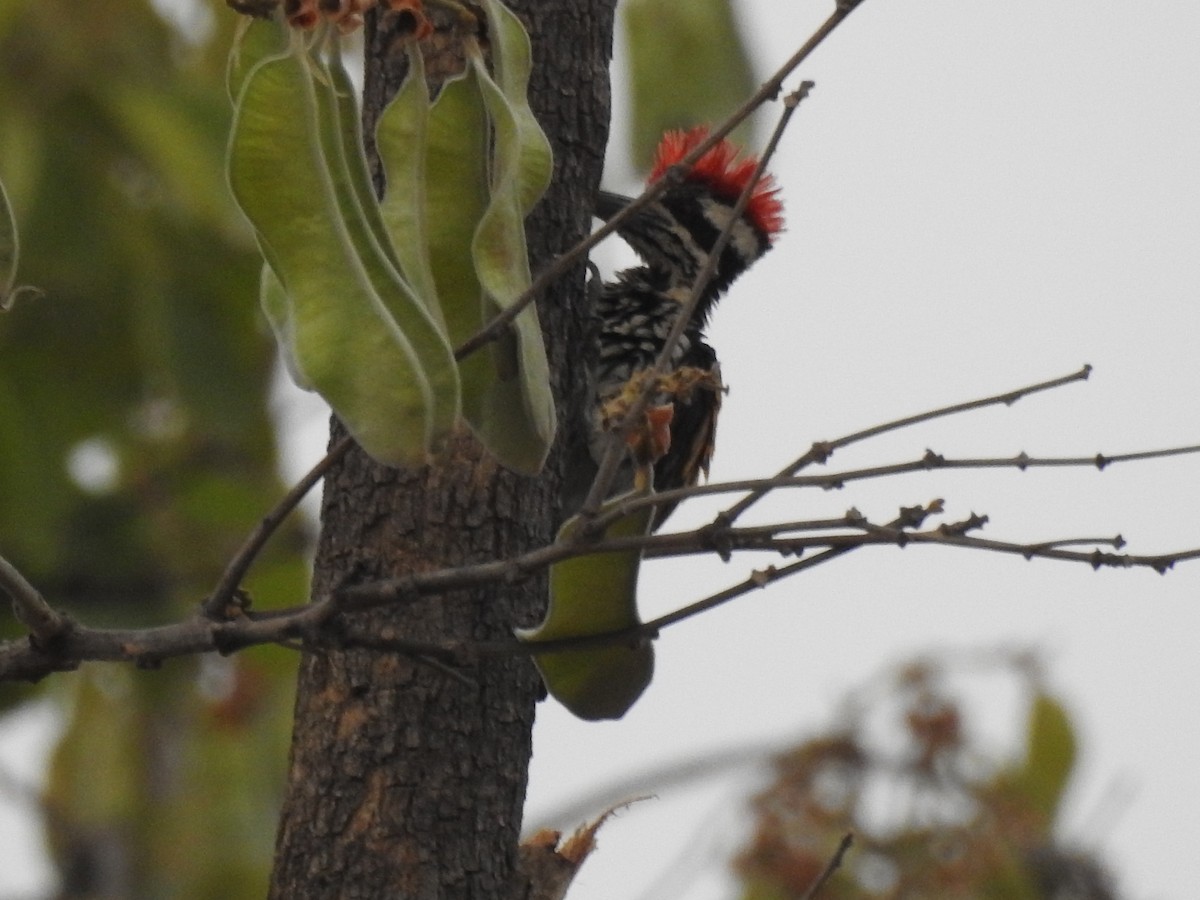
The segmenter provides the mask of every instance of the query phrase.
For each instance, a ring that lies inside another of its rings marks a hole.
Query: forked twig
[[[6,558],[0,556],[0,589],[10,596],[17,617],[29,630],[34,639],[42,645],[47,646],[71,627],[71,622],[67,617],[53,609],[42,596]]]
[[[354,443],[353,438],[345,436],[312,468],[308,471],[260,521],[229,562],[214,590],[202,605],[203,613],[213,619],[220,619],[226,616],[228,607],[257,556],[283,521],[299,504],[307,494],[348,451]]]
[[[996,405],[1011,405],[1024,397],[1079,381],[1087,380],[1093,368],[1086,363],[1076,372],[1007,392],[938,408],[867,428],[829,442],[817,442],[804,454],[780,470],[778,477],[787,477],[814,463],[825,463],[835,450],[890,432],[935,419]],[[754,490],[745,498],[718,515],[718,524],[728,526],[766,495],[767,490]]]

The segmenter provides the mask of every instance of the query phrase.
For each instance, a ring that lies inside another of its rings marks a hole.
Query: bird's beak
[[[619,194],[601,190],[597,194],[595,206],[595,216],[607,221],[622,210],[632,202],[632,198]]]

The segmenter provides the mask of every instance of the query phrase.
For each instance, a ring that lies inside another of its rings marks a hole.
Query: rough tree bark
[[[515,863],[539,680],[529,660],[486,661],[459,680],[418,661],[388,653],[322,646],[305,652],[299,679],[289,780],[277,841],[271,897],[520,898],[526,892]],[[572,437],[571,398],[580,396],[579,369],[565,364],[580,354],[583,314],[582,270],[577,270],[539,302],[559,403],[560,437],[546,471],[538,478],[522,478],[497,467],[467,433],[456,438],[434,465],[413,472],[380,467],[355,448],[326,478],[312,594],[408,572],[491,559],[529,549],[553,536],[563,443]],[[586,233],[608,132],[612,8],[615,0],[509,0],[532,34],[535,64],[531,90],[533,107],[554,145],[554,184],[527,224],[534,272]],[[538,580],[504,589],[456,594],[356,617],[355,626],[414,640],[495,639],[540,617],[546,584]],[[397,85],[386,20],[368,25],[366,120],[370,123]]]

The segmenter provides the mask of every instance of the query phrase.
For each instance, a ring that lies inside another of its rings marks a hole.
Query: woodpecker
[[[631,441],[631,463],[624,466],[613,493],[631,489],[639,462],[644,472],[652,462],[654,489],[663,491],[695,484],[701,472],[707,475],[723,389],[716,352],[705,340],[704,330],[719,298],[739,275],[767,251],[783,226],[782,205],[773,179],[767,175],[755,182],[743,214],[733,221],[734,205],[753,177],[758,164],[754,158],[741,158],[735,145],[724,139],[701,156],[690,172],[617,228],[617,234],[637,252],[643,265],[620,272],[600,289],[597,300],[587,429],[589,448],[568,471],[565,504],[569,512],[580,506],[608,444],[605,434],[619,423],[625,399],[638,393],[639,376],[653,367],[722,230],[733,224],[713,277],[700,296],[670,360],[675,376],[655,387],[647,429],[663,431],[661,439],[639,437]],[[653,183],[707,138],[707,129],[668,132],[659,145],[649,182]],[[608,220],[631,201],[627,198],[601,191],[597,201],[596,215]],[[653,526],[660,527],[675,505],[659,506]]]

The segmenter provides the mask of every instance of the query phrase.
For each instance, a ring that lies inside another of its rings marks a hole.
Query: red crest
[[[759,162],[752,157],[739,159],[739,149],[728,140],[721,140],[702,155],[684,179],[705,184],[714,195],[733,202],[739,197],[753,176]],[[744,213],[756,229],[770,240],[783,229],[783,206],[778,196],[779,190],[771,176],[765,175],[755,184]],[[658,146],[654,165],[648,180],[652,183],[662,177],[668,168],[677,163],[704,141],[709,134],[706,125],[685,131],[677,130],[666,132]]]

